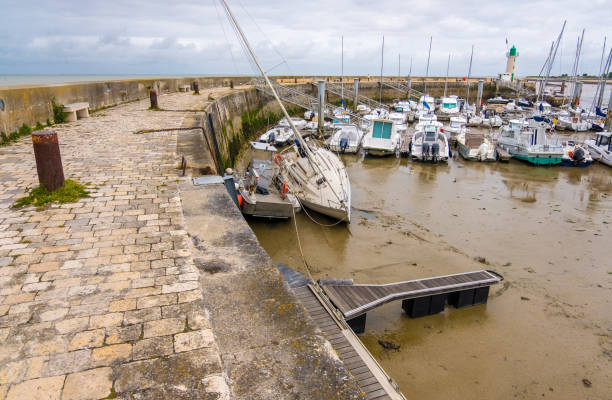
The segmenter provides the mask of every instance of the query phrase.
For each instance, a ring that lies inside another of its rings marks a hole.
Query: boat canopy
[[[374,121],[373,132],[372,137],[375,138],[389,139],[391,138],[392,128],[393,123],[391,122],[379,121]]]

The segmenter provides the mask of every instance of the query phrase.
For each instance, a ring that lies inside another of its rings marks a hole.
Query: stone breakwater
[[[88,119],[53,127],[58,132],[66,177],[87,184],[91,195],[72,204],[56,205],[41,211],[33,209],[14,210],[9,207],[29,187],[38,185],[30,137],[0,149],[0,399],[175,399],[360,398],[360,392],[338,359],[331,353],[286,289],[255,239],[247,250],[262,253],[248,274],[241,275],[242,283],[234,294],[232,280],[225,280],[213,299],[209,298],[210,283],[194,262],[194,243],[187,230],[180,188],[189,189],[191,179],[178,177],[177,131],[133,134],[138,131],[182,127],[187,112],[149,112],[147,102],[140,101],[105,110]],[[202,109],[207,92],[202,97],[184,93],[162,96],[164,109]],[[240,246],[246,224],[241,219],[230,218],[240,236],[227,229],[224,249]],[[223,192],[208,200],[219,207],[197,208],[197,213],[213,219],[216,212],[223,215],[228,197]],[[228,301],[228,314],[233,316],[233,327],[223,316],[223,295],[240,303],[242,314],[237,315]],[[214,250],[215,242],[206,236],[220,231],[215,225],[206,230],[198,229],[198,237]],[[280,316],[274,307],[279,302],[293,305]],[[308,368],[313,374],[277,374],[273,371],[300,371]],[[292,329],[269,334],[271,330],[283,327],[293,320]],[[278,281],[271,292],[259,282]],[[243,322],[246,329],[261,331],[255,340],[252,331],[241,330]],[[258,376],[266,375],[265,385],[258,385]],[[266,276],[257,276],[258,267]],[[212,304],[214,317],[207,310]],[[276,325],[261,326],[269,321]],[[245,287],[261,289],[244,291]]]

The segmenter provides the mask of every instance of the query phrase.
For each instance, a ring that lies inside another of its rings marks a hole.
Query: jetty
[[[280,263],[277,267],[304,308],[343,362],[345,367],[351,374],[364,394],[366,400],[406,400],[397,385],[386,373],[356,335],[348,324],[335,312],[335,308],[329,302],[321,291],[320,287],[310,279]]]
[[[391,301],[402,300],[402,308],[412,318],[435,314],[443,311],[446,303],[458,308],[487,303],[490,286],[503,281],[503,276],[491,270],[480,270],[471,272],[385,284],[353,284],[351,280],[323,279],[319,280],[319,284],[325,294],[334,306],[339,310],[350,327],[357,333],[364,333],[367,312]]]

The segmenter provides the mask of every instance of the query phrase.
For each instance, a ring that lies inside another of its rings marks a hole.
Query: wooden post
[[[42,130],[32,134],[32,139],[37,169],[40,185],[44,187],[49,191],[54,191],[60,188],[64,185],[64,176],[58,140],[56,132],[49,130]]]
[[[154,90],[150,90],[149,95],[150,93],[150,108],[153,109],[157,109],[158,107],[157,92]]]

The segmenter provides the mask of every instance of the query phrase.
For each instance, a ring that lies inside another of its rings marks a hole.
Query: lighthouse
[[[514,81],[515,77],[516,58],[518,57],[518,53],[516,48],[514,44],[507,54],[507,62],[505,74],[503,75],[503,79],[512,82]]]

